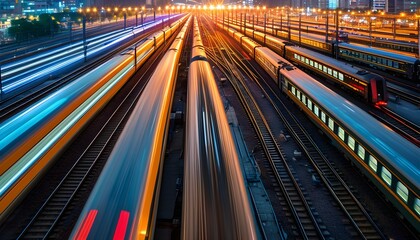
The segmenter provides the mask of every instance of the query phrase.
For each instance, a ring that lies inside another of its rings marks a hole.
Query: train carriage
[[[350,61],[362,63],[369,66],[373,67],[393,73],[406,77],[415,82],[420,82],[419,75],[420,60],[416,58],[407,56],[401,54],[389,52],[372,48],[366,47],[351,44],[343,43],[339,43],[339,50],[338,54],[340,58]]]
[[[286,49],[286,53],[285,57],[297,65],[301,66],[314,72],[323,77],[325,77],[329,80],[342,86],[358,96],[362,96],[365,101],[379,105],[384,105],[387,101],[387,96],[385,80],[382,76],[366,71],[346,63],[338,61],[330,57],[302,48],[294,46],[288,46]]]

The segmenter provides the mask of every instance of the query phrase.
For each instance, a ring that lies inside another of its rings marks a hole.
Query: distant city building
[[[370,9],[370,0],[351,0],[350,3],[350,4],[349,8],[352,9]]]

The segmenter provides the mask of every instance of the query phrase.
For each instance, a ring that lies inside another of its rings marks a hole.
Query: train
[[[311,121],[317,126],[331,139],[332,143],[338,147],[382,193],[385,197],[417,231],[420,231],[420,165],[418,158],[420,152],[419,148],[375,119],[366,112],[332,91],[268,48],[260,45],[250,38],[243,35],[235,29],[227,29],[228,35],[233,37],[258,64],[267,71],[282,93],[292,100],[301,110],[305,112]],[[224,27],[220,23],[218,27]]]
[[[3,136],[0,140],[0,222],[5,219],[54,162],[62,151],[83,128],[115,94],[135,72],[138,66],[142,65],[181,25],[186,20],[185,17],[152,35],[140,43],[120,53],[98,67],[24,109],[8,119],[0,123],[0,135]]]
[[[253,214],[236,147],[227,119],[224,106],[219,93],[210,64],[207,60],[204,47],[202,43],[197,21],[195,17],[192,52],[188,76],[185,146],[184,155],[184,177],[181,239],[258,239],[257,230]]]
[[[364,101],[379,107],[387,104],[388,97],[385,79],[379,75],[362,69],[347,63],[335,59],[311,50],[296,46],[291,43],[263,33],[252,29],[245,29],[245,35],[252,38],[256,41],[272,49],[278,54],[292,63],[314,73],[347,90],[357,97],[362,97]],[[242,28],[236,25],[230,26],[237,30]]]
[[[346,60],[370,67],[385,71],[393,75],[401,77],[410,81],[416,84],[420,84],[420,61],[418,58],[409,56],[396,52],[392,52],[380,49],[343,42],[327,41],[326,42],[325,37],[317,36],[309,36],[301,33],[301,38],[297,35],[289,35],[287,32],[270,29],[266,27],[266,33],[270,33],[283,39],[288,39],[288,41],[322,52],[331,56],[335,56],[337,54],[340,59]],[[253,25],[248,23],[244,29],[256,30],[260,32],[264,32],[264,26]],[[335,44],[339,47],[336,53]],[[395,48],[398,46],[392,46]]]
[[[109,239],[112,235],[114,239],[153,239],[160,185],[160,180],[166,148],[166,142],[169,126],[169,120],[176,81],[178,64],[191,20],[190,16],[165,54],[147,84],[135,106],[104,167],[92,191],[72,232],[70,239]]]

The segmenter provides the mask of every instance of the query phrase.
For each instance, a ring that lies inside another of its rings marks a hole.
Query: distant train
[[[166,149],[166,139],[169,127],[169,119],[176,82],[178,64],[190,23],[191,16],[181,30],[167,52],[165,54],[145,87],[111,153],[101,174],[85,205],[77,223],[73,230],[70,239],[129,239],[153,239],[160,185],[163,161]]]
[[[387,104],[388,97],[385,79],[381,76],[361,69],[316,52],[303,48],[295,46],[288,42],[266,34],[250,29],[246,29],[246,36],[253,38],[256,41],[271,48],[277,53],[291,62],[323,77],[333,82],[350,91],[357,96],[361,96],[364,100],[378,106]],[[231,26],[237,30],[240,29],[237,25]]]
[[[13,209],[54,161],[60,153],[84,127],[105,105],[127,81],[135,72],[137,67],[143,64],[181,25],[182,21],[176,21],[170,26],[152,35],[135,48],[133,47],[117,55],[90,72],[73,81],[64,87],[49,95],[1,123],[0,124],[0,135],[3,136],[0,141],[0,221],[4,220]]]
[[[408,56],[395,52],[391,52],[384,50],[342,42],[338,42],[338,56],[342,59],[354,62],[381,70],[387,71],[387,72],[410,80],[415,83],[420,83],[420,60],[417,58]],[[315,50],[323,52],[327,54],[335,55],[334,42],[330,41],[326,42],[324,37],[301,35],[300,40],[298,35],[290,35],[290,41],[296,44],[300,44]],[[273,35],[277,36],[283,39],[289,39],[288,33],[281,31],[274,30],[265,28],[267,33],[271,31]],[[264,32],[264,27],[256,25],[253,27],[261,33]],[[253,24],[247,24],[246,30],[253,30],[252,28]],[[392,45],[393,49],[398,48],[398,46]],[[248,31],[245,35],[250,36]],[[386,46],[383,42],[382,46]],[[400,46],[402,48],[405,46]]]
[[[416,146],[379,122],[367,113],[327,88],[271,50],[258,44],[248,37],[229,27],[228,34],[240,43],[250,56],[267,71],[279,88],[305,112],[308,116],[332,141],[375,185],[416,230],[420,232],[420,163],[418,159],[420,155],[420,149]]]

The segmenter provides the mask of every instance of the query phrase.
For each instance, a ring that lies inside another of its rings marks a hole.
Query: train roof
[[[265,55],[271,63],[275,65],[281,65],[283,64],[292,66],[294,65],[287,60],[281,57],[273,51],[270,49],[266,47],[259,47],[255,50],[258,52],[258,51]]]
[[[343,126],[351,130],[359,138],[368,143],[373,150],[381,155],[384,159],[388,159],[387,165],[389,164],[394,168],[417,189],[412,189],[418,192],[420,185],[420,161],[418,161],[420,154],[420,149],[416,146],[375,119],[364,111],[334,92],[313,79],[301,70],[297,69],[293,71],[280,71],[291,80],[300,88],[305,91],[307,95],[316,100],[319,105],[327,110],[343,124]]]
[[[363,81],[367,82],[374,77],[379,78],[383,78],[382,76],[373,73],[347,63],[325,55],[308,49],[296,46],[288,46],[287,49],[291,49],[296,52],[297,52],[302,55],[314,58],[325,65],[333,67],[339,70],[344,73],[352,76],[358,79],[365,80]]]
[[[339,43],[339,47],[342,48],[346,48],[361,52],[364,52],[381,56],[405,62],[413,63],[417,61],[419,60],[416,58],[401,54],[397,53],[389,52],[387,51],[374,48],[357,45],[353,44],[345,43]]]

